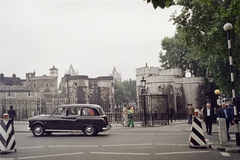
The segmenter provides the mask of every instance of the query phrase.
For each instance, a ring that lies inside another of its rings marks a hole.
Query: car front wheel
[[[96,135],[97,132],[95,127],[91,126],[87,126],[83,129],[83,133],[88,136],[92,136]]]
[[[33,135],[37,137],[43,136],[44,134],[44,130],[45,130],[43,126],[44,125],[38,124],[37,124],[33,127],[32,131]]]

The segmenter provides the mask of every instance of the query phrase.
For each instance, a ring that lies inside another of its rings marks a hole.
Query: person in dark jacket
[[[206,127],[206,132],[210,135],[212,135],[212,124],[214,116],[214,112],[209,103],[207,103],[203,110],[204,119]]]
[[[169,117],[172,124],[172,120],[174,116],[175,112],[173,107],[172,106],[171,104],[169,107]]]
[[[9,111],[8,109],[9,118],[11,118],[12,123],[12,127],[14,124],[14,120],[16,116],[16,114],[15,110],[14,110],[12,105],[11,104]]]
[[[224,103],[223,102],[221,106],[222,106],[221,110],[220,108],[218,112],[219,118],[225,118],[226,120],[226,124],[227,130],[228,140],[230,140],[231,136],[230,138],[229,131],[229,124],[234,122],[233,119],[232,115],[228,109],[226,108],[226,104]]]

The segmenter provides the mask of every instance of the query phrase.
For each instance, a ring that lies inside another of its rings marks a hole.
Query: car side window
[[[68,110],[68,115],[77,115],[78,113],[76,109],[76,107],[69,107]]]
[[[58,107],[60,108],[56,108],[53,113],[52,115],[66,115],[66,107]]]
[[[95,116],[95,112],[94,109],[85,107],[83,108],[82,109],[82,116]]]

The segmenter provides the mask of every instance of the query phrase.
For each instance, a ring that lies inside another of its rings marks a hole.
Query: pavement
[[[236,146],[235,128],[230,126],[229,131],[231,137],[230,141],[225,144],[226,145],[221,145],[219,142],[219,131],[217,124],[213,124],[212,127],[212,135],[207,135],[205,129],[205,125],[202,121],[202,127],[204,132],[204,136],[207,142],[207,146],[212,149],[221,151],[230,152],[235,152],[240,153],[240,146]],[[173,123],[172,124],[160,125],[155,125],[152,127],[172,127],[176,128],[177,126],[183,131],[191,133],[191,124],[187,124],[187,120],[176,120],[178,121],[173,121]],[[15,121],[14,124],[15,131],[16,133],[21,132],[30,132],[27,128],[28,122],[26,121]],[[123,129],[123,128],[122,124],[112,123],[111,122],[112,128],[113,129]],[[135,122],[135,128],[143,128],[143,126],[141,126],[141,123]]]

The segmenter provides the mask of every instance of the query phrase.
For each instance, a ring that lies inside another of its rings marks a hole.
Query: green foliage
[[[146,3],[150,3],[151,2],[152,3],[154,8],[156,9],[158,7],[162,8],[162,9],[166,7],[168,7],[174,4],[174,1],[172,0],[143,0],[148,2]]]
[[[196,53],[197,53],[197,50],[196,49],[192,47],[192,48],[185,46],[181,39],[183,35],[183,32],[179,29],[177,34],[172,38],[165,37],[162,41],[162,47],[165,52],[161,51],[159,54],[159,62],[161,63],[161,67],[165,69],[168,69],[176,67],[183,69],[183,71],[188,71],[194,76],[202,76],[203,74],[202,69],[199,65],[199,62],[200,60]],[[185,76],[185,73],[183,73],[183,76]]]
[[[240,59],[236,51],[240,48],[239,42],[240,40],[238,36],[240,32],[239,21],[240,10],[239,12],[239,0],[231,1],[225,1],[213,0],[209,1],[205,0],[195,0],[189,1],[183,0],[179,0],[177,4],[183,6],[181,14],[177,16],[173,15],[172,19],[179,29],[180,27],[183,32],[183,41],[185,41],[185,45],[192,50],[194,47],[193,57],[199,57],[199,66],[205,71],[205,76],[206,78],[208,73],[207,71],[211,70],[215,78],[215,82],[220,88],[230,92],[231,88],[229,68],[229,64],[226,33],[223,29],[224,24],[228,22],[233,24],[234,28],[231,32],[233,53],[234,73],[235,79],[240,79],[239,75],[240,65],[237,63]],[[239,82],[235,80],[235,88],[240,89]]]
[[[127,80],[123,82],[114,82],[114,95],[115,103],[118,105],[116,106],[121,106],[122,104],[126,104],[132,101],[135,101],[136,97],[136,81],[134,80],[128,79],[130,80]]]
[[[223,29],[224,24],[229,23],[233,24],[233,29],[231,32],[231,41],[234,70],[235,88],[237,92],[240,90],[240,62],[240,56],[238,56],[238,52],[240,49],[240,0],[221,0],[223,1],[215,0],[177,0],[173,3],[168,6],[175,5],[179,5],[183,7],[179,15],[172,14],[171,19],[176,24],[178,33],[172,38],[165,38],[162,42],[163,49],[166,50],[166,53],[160,52],[160,60],[163,68],[174,67],[178,66],[184,69],[189,69],[187,66],[192,66],[191,70],[194,75],[205,76],[207,79],[208,71],[211,71],[215,78],[215,83],[219,88],[231,93],[231,86],[229,66],[229,59],[227,41],[227,34]],[[153,1],[149,0],[148,3],[152,2],[155,10],[158,6],[162,8],[166,7],[157,3],[160,1]],[[167,4],[164,0],[160,2]],[[179,57],[179,60],[176,58]]]

